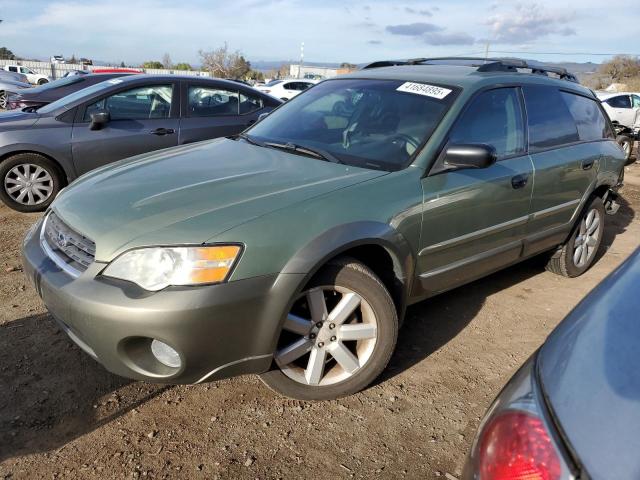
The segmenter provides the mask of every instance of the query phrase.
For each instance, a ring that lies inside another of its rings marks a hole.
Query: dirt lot
[[[19,249],[24,232],[37,216],[18,214],[0,205],[0,455],[0,477],[5,478],[314,478],[319,477],[354,478],[445,478],[458,477],[480,417],[503,384],[577,302],[639,245],[640,224],[635,213],[640,211],[640,165],[628,166],[621,211],[615,218],[608,217],[604,248],[596,265],[580,279],[565,279],[544,271],[538,258],[410,308],[395,357],[379,383],[356,396],[332,402],[308,403],[279,398],[254,377],[243,377],[208,385],[169,387],[132,382],[109,374],[59,332],[20,270]]]

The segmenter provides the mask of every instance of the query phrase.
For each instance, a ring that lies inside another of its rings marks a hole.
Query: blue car
[[[494,402],[481,424],[465,468],[463,478],[485,480],[635,479],[640,478],[640,334],[640,301],[637,293],[640,282],[640,248],[624,264],[611,274],[574,309],[553,332],[537,353],[533,355],[509,382]]]

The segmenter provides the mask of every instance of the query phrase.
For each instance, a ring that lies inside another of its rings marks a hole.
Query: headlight
[[[241,246],[233,245],[201,247],[156,247],[136,249],[125,253],[109,264],[103,272],[103,275],[133,282],[147,290],[156,291],[163,289],[170,285],[179,286],[218,283],[226,280],[241,250]]]

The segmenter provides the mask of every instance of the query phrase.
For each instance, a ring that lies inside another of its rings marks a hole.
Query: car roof
[[[245,87],[243,88],[253,90],[252,87],[236,81],[211,77],[206,77],[190,75],[168,74],[164,75],[148,74],[132,74],[118,78],[123,83],[142,83],[150,81],[173,81],[180,80],[215,83],[219,85],[222,84],[232,88]]]
[[[542,84],[556,86],[581,93],[593,97],[591,90],[575,82],[549,77],[543,75],[523,72],[485,71],[478,71],[477,67],[465,65],[418,64],[416,65],[402,65],[365,69],[339,76],[340,79],[348,78],[361,79],[381,79],[420,82],[430,82],[443,85],[454,86],[464,89],[476,89],[498,84]]]

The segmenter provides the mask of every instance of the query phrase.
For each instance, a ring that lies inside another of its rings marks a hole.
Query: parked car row
[[[286,80],[276,79],[264,85],[256,86],[255,88],[260,91],[280,99],[286,101],[291,99],[303,91],[319,82],[317,80],[301,79],[292,79]]]
[[[21,211],[48,210],[27,234],[23,247],[23,268],[59,326],[83,350],[114,373],[139,380],[169,383],[197,383],[252,373],[281,394],[298,399],[332,399],[360,391],[381,375],[395,348],[406,307],[536,255],[545,255],[549,271],[568,277],[581,276],[596,260],[608,215],[616,214],[625,158],[602,102],[564,70],[516,60],[447,59],[380,62],[359,72],[314,84],[301,95],[284,80],[257,90],[236,82],[189,77],[132,75],[102,81],[38,108],[23,108],[0,116],[0,193],[5,203]],[[638,281],[638,255],[568,318],[508,385],[483,421],[465,471],[465,478],[579,478],[632,477],[638,470],[635,460],[607,469],[622,441],[633,442],[632,432],[597,452],[589,440],[596,430],[612,440],[619,417],[610,415],[611,426],[600,428],[589,410],[616,403],[632,418],[639,418],[637,395],[625,386],[634,352],[630,309],[617,299]],[[627,346],[614,358],[604,358],[603,324],[612,334],[626,336]],[[578,394],[584,406],[577,408],[570,402]],[[288,98],[277,92],[296,91]],[[599,321],[607,310],[611,320]]]
[[[25,76],[30,84],[37,85],[41,85],[51,81],[51,78],[46,75],[40,74],[29,68],[24,66],[16,65],[6,65],[2,68],[6,71],[15,73],[19,73]]]

